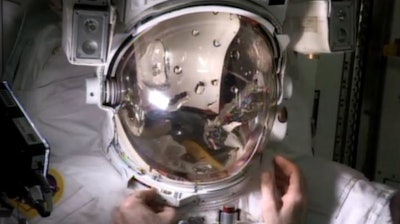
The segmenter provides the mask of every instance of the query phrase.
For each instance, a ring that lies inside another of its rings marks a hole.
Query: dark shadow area
[[[381,107],[382,107],[383,91],[385,79],[387,59],[383,54],[383,47],[390,42],[390,37],[393,14],[394,0],[381,1],[379,0],[369,0],[370,18],[367,24],[368,27],[360,38],[364,38],[367,45],[363,54],[365,63],[362,65],[361,69],[364,79],[362,82],[362,102],[361,113],[368,117],[369,127],[366,136],[359,136],[359,141],[365,141],[366,150],[365,159],[357,164],[361,170],[368,178],[373,180],[375,176],[376,160],[378,145],[378,136],[377,131],[380,127]]]

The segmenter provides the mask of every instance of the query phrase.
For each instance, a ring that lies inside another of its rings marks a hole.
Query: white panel
[[[283,104],[287,106],[288,112],[288,121],[287,134],[285,140],[296,152],[298,154],[311,154],[311,139],[310,122],[315,84],[315,80],[318,62],[317,60],[310,60],[304,55],[297,55],[290,54],[287,74],[292,78],[293,84],[293,94],[290,100],[289,100]]]
[[[314,151],[316,156],[326,158],[324,159],[332,160],[335,141],[336,125],[338,109],[340,88],[342,74],[343,58],[343,54],[333,54],[321,56],[318,62],[318,68],[316,80],[316,86],[315,90],[320,91],[320,97],[318,111],[318,117],[316,129],[316,134],[314,138]]]
[[[290,55],[289,60],[290,64],[289,65],[288,74],[292,77],[294,85],[294,92],[293,98],[297,98],[299,94],[306,101],[303,105],[309,116],[311,119],[314,103],[314,95],[316,90],[320,92],[320,101],[318,107],[318,117],[316,130],[316,134],[313,139],[314,155],[328,160],[332,160],[335,140],[336,123],[338,108],[340,87],[341,81],[343,61],[343,54],[333,54],[321,55],[316,59],[311,60],[305,55],[298,54],[298,56]],[[302,122],[296,125],[310,125],[312,123]],[[291,125],[289,122],[288,135],[293,134],[290,127]],[[296,133],[293,135],[302,135],[302,133]],[[307,149],[297,149],[303,151],[307,151]],[[294,111],[289,111],[289,115]]]

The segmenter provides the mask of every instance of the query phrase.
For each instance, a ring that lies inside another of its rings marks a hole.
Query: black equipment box
[[[46,188],[45,191],[48,191],[48,185],[46,179],[48,173],[50,152],[50,148],[48,144],[38,131],[26,112],[14,94],[7,82],[1,82],[0,85],[0,173],[0,193],[4,196],[10,199],[20,200],[28,204],[37,204],[36,196],[31,194],[28,189],[38,186]],[[38,211],[45,216],[49,216],[48,211]]]

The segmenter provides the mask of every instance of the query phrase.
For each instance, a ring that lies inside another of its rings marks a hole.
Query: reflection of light
[[[200,56],[198,56],[198,61],[201,66],[206,66],[207,64],[207,60],[206,60]]]
[[[199,67],[197,68],[197,72],[200,73],[207,73],[209,72],[207,60],[203,58],[200,56],[198,56],[198,61]]]
[[[207,73],[210,71],[206,68],[198,68],[197,71],[199,73]]]
[[[150,103],[158,108],[163,110],[167,109],[170,100],[167,96],[162,93],[158,91],[151,91],[150,90],[148,99]]]

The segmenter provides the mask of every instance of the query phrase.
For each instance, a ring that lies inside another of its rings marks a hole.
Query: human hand
[[[274,173],[270,172],[264,172],[262,175],[261,187],[262,195],[262,211],[265,224],[299,224],[305,222],[307,204],[306,189],[302,174],[300,169],[297,165],[281,156],[276,156],[274,159]]]
[[[162,205],[156,201],[157,193],[155,189],[149,189],[151,190],[137,191],[127,197],[120,205],[120,206],[113,211],[113,224],[169,224],[173,222],[175,217],[175,210],[171,207],[166,206]]]

